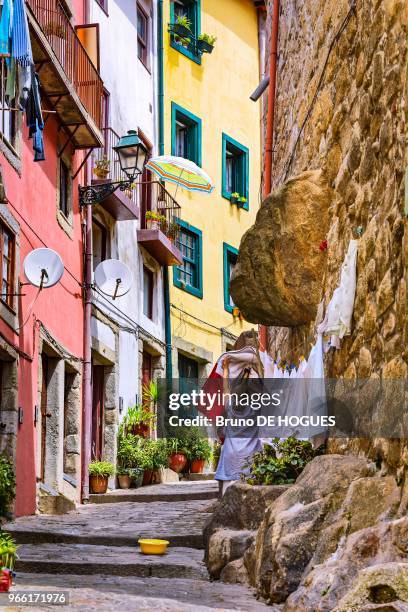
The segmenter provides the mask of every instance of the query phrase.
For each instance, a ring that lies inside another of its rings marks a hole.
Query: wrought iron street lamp
[[[142,174],[147,157],[147,150],[139,138],[135,130],[129,130],[127,134],[121,137],[117,145],[113,148],[117,154],[122,172],[126,175],[127,179],[120,181],[111,182],[106,182],[95,185],[91,185],[79,188],[80,205],[83,206],[91,204],[97,204],[101,202],[112,194],[118,189],[124,191],[132,187],[135,179],[138,175]]]

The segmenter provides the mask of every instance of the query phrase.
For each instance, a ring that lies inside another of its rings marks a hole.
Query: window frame
[[[197,251],[198,255],[196,260],[197,276],[198,280],[197,287],[183,283],[179,277],[179,266],[173,266],[173,285],[178,288],[191,294],[192,295],[201,299],[203,298],[203,268],[202,245],[202,232],[201,230],[182,220],[178,219],[177,222],[180,227],[180,231],[179,235],[181,236],[182,232],[192,234],[197,241]],[[183,264],[185,259],[183,255]]]
[[[172,101],[171,106],[171,149],[172,155],[176,155],[176,125],[177,119],[183,123],[186,123],[188,128],[194,127],[194,131],[193,135],[194,141],[193,145],[195,152],[194,159],[190,160],[197,164],[200,168],[202,165],[202,120],[194,114]]]
[[[223,245],[223,277],[224,299],[224,309],[228,312],[232,314],[234,307],[230,305],[230,300],[229,277],[228,271],[229,259],[229,255],[238,256],[238,249],[224,242]]]
[[[92,226],[96,225],[95,226],[99,229],[101,236],[101,254],[100,263],[108,259],[109,234],[109,231],[105,224],[99,219],[93,216],[92,219]],[[92,262],[93,272],[96,267],[94,257],[95,251],[93,248],[93,255]],[[93,231],[93,226],[91,230]],[[94,243],[94,237],[93,240]]]
[[[58,203],[58,209],[60,213],[64,216],[66,220],[70,220],[70,215],[72,211],[72,185],[71,168],[69,164],[61,157],[59,160],[59,180]],[[66,211],[61,207],[62,185],[62,170],[64,167],[65,179],[65,205]]]
[[[136,7],[137,14],[136,16],[137,22],[136,26],[137,34],[137,51],[138,59],[148,71],[150,74],[150,42],[151,38],[150,33],[150,17],[146,11],[138,1]],[[138,24],[139,12],[142,14],[145,20],[146,28],[146,39],[143,43],[139,34],[138,29]],[[145,57],[140,57],[139,52],[141,45],[144,50]]]
[[[8,271],[8,277],[6,280],[8,287],[7,293],[11,294],[15,294],[16,263],[16,234],[8,225],[1,220],[0,223],[0,262],[2,273],[0,291],[0,302],[15,314],[15,296],[11,295],[3,296],[3,272],[4,242],[4,234],[7,233],[9,240],[9,257],[7,258],[9,262]],[[11,250],[11,256],[10,253],[10,248]]]
[[[104,11],[107,16],[108,14],[108,0],[96,0],[96,2],[100,8]]]
[[[201,65],[201,54],[197,53],[194,53],[189,49],[180,44],[175,41],[173,35],[170,35],[170,46],[197,64]],[[201,0],[191,0],[190,4],[194,5],[195,19],[195,28],[192,30],[195,37],[198,38],[201,32]],[[175,1],[171,0],[170,3],[170,23],[175,24],[174,2]]]
[[[240,195],[246,197],[247,201],[242,208],[248,211],[249,209],[249,148],[243,145],[223,132],[222,135],[222,197],[226,199],[230,200],[232,194],[228,191],[226,186],[227,180],[226,162],[227,156],[227,149],[228,145],[239,151],[244,156],[243,165],[243,173],[244,193],[240,193]]]
[[[155,273],[143,262],[143,298],[142,307],[143,315],[150,320],[153,321],[154,307],[154,293],[155,277]],[[148,298],[148,307],[149,315],[145,311],[145,288],[145,274],[149,277]]]

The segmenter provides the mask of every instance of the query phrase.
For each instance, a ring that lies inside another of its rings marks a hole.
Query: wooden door
[[[40,474],[40,479],[43,483],[45,480],[45,468],[46,446],[47,422],[48,413],[47,409],[48,403],[48,393],[49,371],[49,359],[46,354],[42,353],[42,364],[41,399],[41,443]]]
[[[92,447],[91,452],[92,460],[101,461],[103,450],[103,439],[104,429],[103,425],[104,421],[104,401],[105,385],[104,366],[93,365],[92,371],[93,387],[92,421]]]

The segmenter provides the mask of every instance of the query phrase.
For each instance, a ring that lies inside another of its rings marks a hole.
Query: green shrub
[[[207,461],[211,458],[212,452],[212,448],[207,438],[198,436],[191,439],[188,450],[188,456],[191,461],[198,459]]]
[[[242,474],[241,478],[249,484],[256,485],[267,485],[292,484],[297,478],[303,470],[306,465],[316,456],[322,453],[322,447],[314,451],[311,442],[298,440],[292,436],[282,441],[278,438],[274,438],[271,445],[264,445],[262,451],[256,453],[247,461],[246,468],[249,468],[249,473]]]
[[[13,463],[4,455],[0,454],[0,516],[8,516],[15,497],[15,473]]]
[[[17,556],[17,551],[18,547],[15,541],[12,536],[8,533],[4,531],[0,530],[0,568],[5,568],[13,570]]]
[[[102,478],[113,476],[115,472],[115,469],[112,463],[105,461],[94,461],[89,464],[88,469],[89,475],[95,475]]]

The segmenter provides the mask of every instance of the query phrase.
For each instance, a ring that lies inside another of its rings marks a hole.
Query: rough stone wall
[[[311,169],[321,168],[333,190],[325,265],[322,271],[322,295],[326,306],[338,282],[340,268],[350,239],[356,236],[356,229],[362,227],[358,256],[358,278],[352,334],[330,358],[327,367],[329,376],[367,377],[374,373],[389,377],[407,377],[407,281],[408,241],[404,211],[404,176],[408,161],[406,134],[408,92],[408,4],[403,0],[357,0],[354,11],[347,0],[294,0],[281,4],[274,154],[272,177],[274,189],[289,177]],[[311,251],[318,249],[319,244],[310,244]],[[276,329],[271,332],[272,344],[277,333]]]
[[[351,335],[343,340],[341,349],[327,353],[325,366],[327,377],[366,378],[370,377],[403,378],[408,377],[407,318],[408,245],[405,184],[408,150],[406,145],[408,88],[408,4],[405,0],[292,0],[281,3],[279,30],[278,62],[272,178],[273,191],[277,193],[288,179],[301,176],[304,171],[321,170],[332,192],[329,208],[328,248],[321,256],[321,299],[325,309],[339,280],[340,270],[350,239],[359,237],[357,269],[357,287]],[[273,355],[297,357],[308,353],[315,334],[316,320],[303,325],[298,324],[294,313],[292,325],[286,318],[269,329],[269,351]],[[299,257],[299,267],[307,270],[320,246],[310,232],[309,256]],[[382,454],[395,455],[397,463],[401,461],[403,450],[398,442],[396,452],[392,454],[388,444]],[[269,279],[264,279],[272,301],[274,291],[280,292],[279,282],[268,286]],[[273,0],[268,6],[268,31],[270,37]],[[305,214],[300,204],[293,225]],[[245,299],[235,301],[245,312]],[[262,274],[258,267],[252,274]],[[260,211],[258,221],[266,214]],[[256,236],[252,236],[252,243],[256,245]],[[245,236],[242,250],[245,257]],[[265,200],[264,208],[273,197]],[[270,236],[271,244],[278,239]]]

